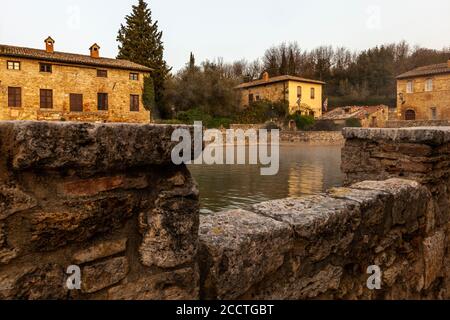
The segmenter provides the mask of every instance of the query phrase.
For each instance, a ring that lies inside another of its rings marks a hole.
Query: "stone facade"
[[[450,120],[450,59],[445,73],[445,64],[443,64],[443,72],[438,74],[422,75],[414,75],[413,71],[410,76],[401,77],[397,82],[397,92],[399,97],[397,101],[398,120],[413,120],[408,118],[406,113],[409,111],[412,116],[413,112],[416,120]],[[432,87],[427,90],[427,81],[431,81]],[[412,93],[407,91],[408,82],[412,89]]]
[[[50,62],[36,58],[14,57],[2,56],[0,51],[0,120],[33,120],[103,122],[119,122],[146,123],[150,122],[150,112],[144,108],[142,96],[145,76],[149,76],[148,72],[128,70],[126,69],[70,63]],[[8,88],[21,88],[21,106],[11,106],[8,100]],[[70,94],[82,94],[82,112],[70,111]],[[43,108],[40,103],[41,89],[52,90],[52,108]],[[98,93],[107,94],[108,104],[107,110],[98,110]],[[130,105],[131,95],[137,95],[139,99],[139,107],[137,111],[131,111]],[[8,69],[7,65],[8,61],[15,61],[21,63],[18,70]],[[51,72],[40,72],[40,65],[43,61],[51,65]],[[107,77],[97,77],[97,70],[107,71]],[[130,80],[130,73],[139,73],[138,80]]]
[[[185,166],[171,165],[171,149],[176,145],[169,140],[175,127],[144,125],[55,123],[43,122],[0,122],[0,299],[197,299],[199,295],[199,274],[195,259],[198,246],[199,208],[197,187]],[[81,290],[68,290],[66,269],[74,264],[81,268]]]

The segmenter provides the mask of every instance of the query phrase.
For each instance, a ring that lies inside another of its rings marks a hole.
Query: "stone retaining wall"
[[[280,142],[303,143],[315,144],[334,145],[343,145],[345,141],[341,131],[284,131],[284,130],[280,132]]]
[[[170,151],[174,145],[169,139],[175,127],[147,125],[55,123],[37,122],[0,122],[0,299],[197,299],[199,294],[199,275],[195,258],[198,246],[199,205],[197,187],[186,167],[171,165]],[[65,283],[68,276],[65,271],[71,264],[81,267],[82,289],[69,291]]]
[[[405,120],[389,120],[388,122],[387,120],[385,127],[388,128],[398,128],[413,127],[434,126],[450,126],[450,121],[446,120],[417,120],[413,121]]]

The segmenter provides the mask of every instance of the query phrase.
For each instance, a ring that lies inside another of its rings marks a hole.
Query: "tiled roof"
[[[239,89],[240,89],[258,86],[270,84],[279,82],[290,81],[295,81],[309,83],[322,84],[326,84],[325,82],[298,77],[286,75],[282,76],[272,77],[267,80],[263,80],[263,79],[245,83],[243,83],[234,88]]]
[[[329,112],[324,114],[322,118],[324,120],[344,120],[352,118],[361,119],[365,119],[369,115],[382,110],[388,110],[388,106],[382,105],[377,106],[355,106],[339,107],[334,109]]]
[[[420,67],[407,72],[397,76],[397,79],[402,79],[415,77],[422,76],[426,76],[439,74],[450,73],[450,68],[449,63],[439,63],[441,64],[437,64]]]
[[[125,60],[106,58],[96,58],[86,55],[68,53],[58,52],[51,53],[44,50],[4,45],[0,45],[0,56],[34,59],[44,61],[72,64],[81,65],[85,65],[97,67],[113,68],[145,72],[149,72],[153,69]]]

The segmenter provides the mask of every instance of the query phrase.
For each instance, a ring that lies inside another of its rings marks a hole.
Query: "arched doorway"
[[[416,120],[416,114],[414,110],[407,110],[405,113],[405,120],[409,120],[412,121]]]

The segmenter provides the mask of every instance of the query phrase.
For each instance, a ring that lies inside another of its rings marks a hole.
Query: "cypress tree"
[[[154,103],[161,116],[166,117],[170,115],[168,111],[164,107],[164,82],[170,71],[170,69],[163,57],[164,47],[162,40],[162,32],[158,28],[158,21],[153,22],[150,8],[144,0],[139,0],[138,4],[132,7],[132,13],[125,18],[126,22],[125,25],[122,24],[118,33],[117,40],[119,43],[119,50],[118,59],[124,59],[152,68],[152,80],[145,81],[146,86],[154,84]],[[151,88],[144,88],[144,92],[149,92],[153,91]],[[144,98],[144,101],[152,101],[153,98]],[[146,108],[154,107],[147,105]]]

